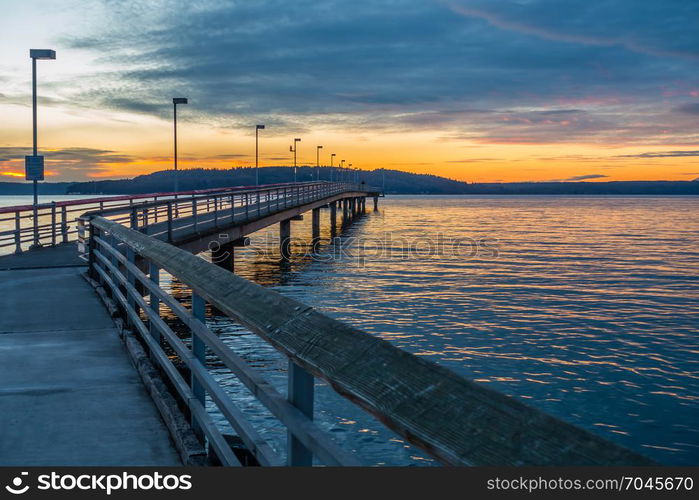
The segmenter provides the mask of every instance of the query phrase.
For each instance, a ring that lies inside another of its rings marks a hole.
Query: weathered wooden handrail
[[[138,254],[142,265],[145,259],[122,241],[117,235],[92,226],[91,249],[90,253],[91,271],[120,306],[130,326],[137,331],[150,350],[152,356],[170,380],[177,393],[190,410],[195,427],[205,436],[216,457],[227,465],[239,465],[238,461],[227,448],[222,435],[203,410],[204,394],[208,394],[244,442],[247,448],[261,465],[282,465],[278,455],[247,421],[242,413],[205,368],[204,346],[209,347],[238,378],[289,430],[293,442],[298,442],[300,451],[308,450],[324,463],[331,465],[360,465],[355,457],[341,448],[313,423],[312,418],[279,393],[207,328],[203,321],[204,301],[194,292],[192,298],[192,311],[188,310],[158,286],[160,268],[152,261],[148,267],[150,276],[146,276],[134,263]],[[159,303],[166,305],[193,333],[190,351],[160,316]],[[161,338],[171,347],[191,372],[192,378],[189,385],[173,366],[160,346]],[[300,461],[297,453],[289,455],[290,465],[310,465],[311,461]],[[149,305],[135,286],[137,282],[150,294]],[[149,322],[148,327],[138,311],[144,312]],[[312,395],[314,387],[303,388]]]
[[[306,305],[248,281],[180,249],[101,217],[92,218],[92,227],[126,245],[128,251],[165,270],[192,289],[195,294],[264,339],[298,366],[315,376],[326,381],[339,393],[362,407],[399,435],[444,463],[451,465],[649,465],[654,463],[645,457],[526,405],[517,400],[470,381],[440,366],[401,350],[389,343],[322,314]]]

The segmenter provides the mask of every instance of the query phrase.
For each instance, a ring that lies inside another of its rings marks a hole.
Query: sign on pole
[[[44,156],[40,155],[35,156],[25,156],[25,180],[29,181],[33,181],[35,180],[39,181],[44,180]]]

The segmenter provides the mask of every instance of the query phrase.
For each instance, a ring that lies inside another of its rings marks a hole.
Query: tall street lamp
[[[316,164],[317,181],[319,181],[319,177],[320,169],[319,171],[320,166],[319,161],[319,155],[320,149],[324,148],[322,147],[324,146],[321,145],[317,146],[317,166]]]
[[[344,165],[345,161],[343,158],[340,162],[340,172],[339,177],[340,175],[340,181],[343,181]]]
[[[295,138],[294,141],[293,146],[290,146],[290,152],[294,152],[294,183],[298,182],[297,181],[297,143],[301,141],[301,139],[299,138]]]
[[[258,146],[259,140],[258,136],[259,130],[263,130],[265,129],[265,125],[256,125],[256,150],[255,154],[256,164],[256,185],[259,185],[259,144]]]
[[[329,156],[331,157],[330,164],[330,177],[331,183],[333,180],[333,176],[334,172],[333,163],[334,158],[336,155],[337,154],[333,153]]]
[[[32,247],[36,247],[40,246],[39,242],[38,223],[38,186],[37,182],[44,179],[44,157],[37,154],[37,87],[36,60],[52,60],[56,59],[56,54],[54,50],[46,49],[30,49],[30,57],[32,60],[32,95],[33,117],[33,152],[32,156],[25,156],[25,180],[29,180],[33,181],[33,208],[34,230],[33,243]]]
[[[178,164],[177,141],[177,104],[188,104],[188,99],[180,97],[181,98],[173,98],[173,106],[174,128],[174,186],[175,198],[177,198],[178,186]]]

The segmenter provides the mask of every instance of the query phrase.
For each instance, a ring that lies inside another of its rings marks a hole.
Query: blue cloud
[[[566,179],[563,181],[570,182],[589,180],[609,177],[607,175],[597,174],[586,174],[588,175],[583,175],[570,177]]]
[[[484,0],[436,2],[417,0],[296,1],[260,0],[253,2],[199,1],[115,2],[103,1],[104,20],[90,36],[70,36],[63,40],[71,46],[94,52],[118,70],[91,76],[72,98],[81,102],[165,117],[169,115],[168,99],[174,94],[188,95],[191,103],[182,119],[204,120],[219,126],[248,126],[251,119],[261,118],[271,125],[270,131],[302,131],[316,126],[396,130],[448,130],[450,139],[481,137],[505,142],[651,140],[661,125],[677,143],[691,141],[687,106],[693,106],[688,91],[699,87],[693,58],[699,54],[699,38],[692,22],[699,14],[699,5],[694,1],[624,0],[589,2],[566,0]],[[669,90],[677,95],[662,103],[660,96]]]

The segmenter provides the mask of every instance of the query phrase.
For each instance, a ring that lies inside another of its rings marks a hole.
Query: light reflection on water
[[[509,197],[395,196],[380,200],[380,213],[370,212],[342,233],[343,240],[352,242],[353,254],[322,262],[299,256],[284,268],[275,255],[261,255],[250,248],[236,251],[236,273],[301,301],[471,378],[665,463],[694,464],[699,462],[698,362],[699,234],[699,199],[680,197]],[[317,397],[317,419],[344,445],[357,451],[365,464],[425,465],[429,460],[327,388],[321,387]],[[210,314],[209,326],[242,356],[265,374],[280,390],[285,390],[285,361],[272,348],[226,318]],[[232,377],[222,376],[222,381],[241,402],[263,434],[281,449],[286,435]],[[448,240],[497,240],[498,257],[484,251],[476,255],[429,255],[425,240],[440,234]],[[414,256],[404,259],[378,254],[374,244],[361,245],[351,239],[383,240],[388,232],[396,249],[401,239],[422,242]],[[310,241],[310,216],[292,225],[292,235]],[[253,245],[263,245],[276,226],[252,235]],[[327,212],[322,213],[324,253],[329,250]],[[294,246],[300,255],[303,240]]]

